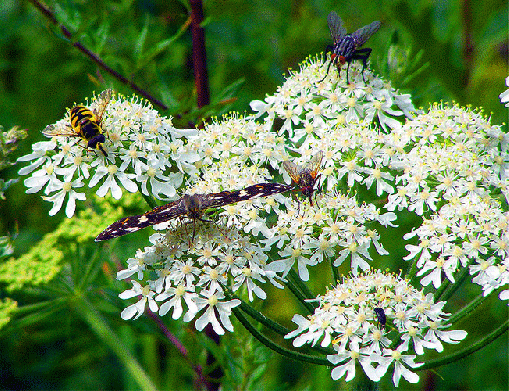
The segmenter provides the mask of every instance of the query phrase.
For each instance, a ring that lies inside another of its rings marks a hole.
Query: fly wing
[[[290,161],[284,161],[282,164],[284,169],[285,169],[290,176],[293,182],[297,184],[300,182],[300,175],[303,169],[302,167]]]
[[[102,116],[108,104],[111,99],[113,91],[112,89],[108,89],[106,90],[105,90],[98,96],[97,101],[97,105],[94,111],[95,114],[97,119],[97,123],[101,123]]]
[[[357,30],[353,33],[351,35],[354,40],[357,47],[359,47],[363,45],[380,27],[381,23],[380,21],[375,21],[370,24],[363,27]]]
[[[342,38],[347,34],[346,30],[344,26],[343,27],[343,22],[336,12],[332,11],[331,11],[328,16],[327,18],[328,24],[330,31],[331,37],[332,37],[335,44]]]
[[[48,125],[42,132],[46,137],[61,136],[78,136],[78,135],[74,129],[69,125],[68,125],[64,127],[58,127],[53,124],[52,125]]]
[[[96,237],[95,242],[107,240],[134,232],[149,226],[165,222],[169,220],[186,214],[186,211],[183,205],[182,198],[165,205],[157,207],[141,215],[130,216],[119,220],[113,223],[109,226]]]
[[[311,176],[315,179],[320,168],[323,157],[324,156],[323,151],[320,150],[320,151],[315,154],[310,161],[308,165]]]

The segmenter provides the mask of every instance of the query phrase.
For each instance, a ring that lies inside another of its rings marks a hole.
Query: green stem
[[[469,266],[470,262],[463,268],[462,268],[454,283],[448,287],[440,298],[443,301],[447,301],[461,285],[469,275]]]
[[[308,287],[302,280],[295,271],[294,269],[290,269],[289,275],[293,282],[299,289],[307,299],[315,299],[315,297]]]
[[[313,313],[315,309],[315,305],[305,300],[312,299],[313,297],[309,295],[306,295],[306,292],[302,292],[299,288],[299,278],[296,273],[292,268],[287,276],[288,278],[286,285],[308,311],[309,313]],[[306,288],[307,294],[311,293]]]
[[[481,294],[480,294],[472,301],[466,306],[456,313],[450,317],[448,321],[452,324],[454,324],[472,312],[487,299],[487,295],[486,297]]]
[[[151,209],[154,209],[157,205],[155,201],[147,195],[142,194],[143,197],[146,202]]]
[[[444,292],[449,286],[450,285],[450,281],[447,279],[445,280],[444,280],[440,286],[436,291],[434,295],[434,299],[436,303],[440,298]]]
[[[321,358],[317,356],[309,355],[304,354],[295,352],[284,348],[276,344],[259,332],[256,328],[252,326],[239,309],[235,308],[232,310],[236,317],[251,334],[259,341],[264,345],[270,349],[284,356],[288,357],[297,361],[302,361],[309,362],[315,364],[328,366],[333,365],[325,358]]]
[[[241,303],[240,308],[247,314],[252,318],[271,330],[284,337],[287,334],[292,331],[276,322],[268,318],[264,315],[256,310],[247,303],[240,299]],[[238,298],[232,295],[231,298]]]
[[[332,273],[334,281],[334,285],[336,286],[339,284],[340,280],[340,276],[338,268],[333,265],[333,262],[332,259],[330,263],[331,267]]]
[[[417,260],[414,260],[411,265],[410,269],[406,277],[407,277],[409,281],[413,281],[414,277],[415,278],[417,271]]]
[[[229,289],[226,293],[227,299],[237,299],[241,301],[239,308],[252,318],[257,321],[264,326],[275,332],[283,337],[291,332],[293,330],[288,329],[256,310],[247,303],[233,294]],[[323,354],[335,354],[335,350],[324,348],[320,346],[310,346],[309,349],[319,352]]]
[[[455,353],[446,357],[440,359],[432,360],[421,366],[412,370],[417,371],[430,369],[438,367],[453,362],[457,361],[483,348],[493,341],[499,337],[508,330],[509,326],[509,319],[503,323],[495,330],[483,339],[476,343],[461,351]]]
[[[120,339],[107,324],[105,320],[101,316],[87,300],[83,298],[81,302],[78,304],[77,313],[80,314],[85,321],[96,334],[116,355],[123,364],[125,369],[127,370],[142,390],[156,391],[157,387],[153,383],[142,367]]]

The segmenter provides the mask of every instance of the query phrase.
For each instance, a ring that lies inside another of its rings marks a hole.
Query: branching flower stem
[[[484,296],[483,294],[479,294],[477,297],[468,304],[464,306],[461,310],[454,314],[450,317],[450,324],[454,324],[458,322],[466,316],[474,312],[476,308],[484,302],[488,297],[489,296]]]
[[[164,110],[168,110],[168,107],[140,87],[135,83],[131,81],[107,65],[99,56],[88,49],[82,44],[73,40],[72,34],[64,25],[60,24],[52,11],[38,0],[30,0],[33,4],[51,23],[59,28],[62,33],[72,44],[75,47],[98,65],[98,66],[124,84],[128,86],[148,100],[154,105],[159,107]]]
[[[259,341],[270,349],[284,356],[298,361],[302,361],[309,362],[314,364],[331,366],[327,359],[295,352],[284,348],[277,344],[273,342],[258,331],[244,316],[241,311],[235,308],[232,310],[236,317],[249,332]]]

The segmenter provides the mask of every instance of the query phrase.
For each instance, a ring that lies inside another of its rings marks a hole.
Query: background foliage
[[[191,35],[184,27],[188,17],[188,4],[184,1],[143,0],[137,1],[81,1],[47,1],[60,21],[72,31],[75,39],[100,56],[103,61],[162,101],[169,109],[162,115],[174,115],[177,127],[185,127],[210,114],[219,115],[230,110],[249,111],[248,103],[275,91],[289,68],[294,68],[309,55],[322,51],[331,42],[325,16],[336,9],[350,32],[374,20],[382,20],[382,28],[370,40],[372,67],[398,88],[411,93],[417,107],[441,100],[479,107],[492,114],[493,124],[506,121],[507,111],[499,102],[498,95],[505,89],[504,79],[507,75],[508,50],[507,1],[391,1],[211,0],[204,3],[208,69],[211,92],[211,106],[208,111],[198,111],[191,62]],[[106,206],[97,220],[105,222],[92,229],[86,226],[68,227],[70,238],[85,238],[72,249],[63,248],[64,276],[52,291],[29,289],[0,294],[17,300],[19,306],[52,303],[47,313],[0,335],[0,370],[3,388],[43,389],[88,388],[138,388],[137,384],[120,363],[98,328],[100,324],[114,331],[125,350],[134,355],[158,388],[170,389],[185,384],[191,389],[193,373],[149,318],[127,323],[120,320],[118,308],[123,306],[116,295],[126,287],[114,280],[115,271],[103,261],[108,252],[96,253],[91,243],[96,231],[117,218],[116,209]],[[5,130],[15,125],[28,129],[29,135],[19,149],[19,156],[31,150],[30,145],[45,138],[39,131],[64,115],[65,108],[108,86],[129,96],[133,91],[98,69],[97,65],[77,50],[30,2],[4,0],[0,12],[0,123]],[[232,386],[299,389],[329,389],[342,387],[330,381],[330,371],[284,360],[253,342],[238,323],[234,332],[242,338],[223,338],[227,354],[236,359],[228,370]],[[7,190],[6,200],[0,200],[0,236],[19,232],[14,244],[14,256],[18,257],[41,245],[40,239],[65,219],[62,213],[52,218],[48,216],[49,205],[36,196],[27,195],[21,182]],[[473,356],[443,369],[439,374],[428,373],[415,388],[507,389],[507,366],[507,343],[499,340]],[[277,299],[266,301],[263,311],[290,327],[289,320],[297,309],[286,292],[277,292]],[[192,362],[203,362],[201,343],[206,343],[204,337],[167,319],[166,325],[180,336],[190,352]],[[481,335],[498,319],[507,319],[507,307],[494,300],[480,309],[474,329]],[[76,294],[94,285],[93,303],[98,319],[82,318]],[[146,242],[148,233],[141,233],[128,241],[124,253],[114,253],[116,260],[122,262]],[[315,280],[314,293],[323,293],[323,285],[330,281],[323,277]],[[0,172],[3,179],[16,178],[18,166]]]

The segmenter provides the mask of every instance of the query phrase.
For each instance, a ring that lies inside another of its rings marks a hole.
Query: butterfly
[[[319,171],[323,156],[323,151],[318,151],[305,166],[301,166],[289,161],[285,161],[282,163],[283,167],[291,177],[293,184],[300,188],[300,190],[304,196],[308,198],[311,206],[313,206],[312,197],[314,190],[314,186],[319,176]]]
[[[155,208],[141,215],[130,216],[121,219],[113,223],[98,235],[95,240],[96,242],[110,239],[128,234],[153,225],[162,223],[178,217],[187,217],[193,220],[207,221],[201,218],[204,211],[211,208],[216,208],[246,200],[260,197],[264,197],[284,192],[293,189],[293,185],[274,183],[269,182],[252,185],[241,190],[204,194],[197,193],[192,195],[186,194],[182,198],[161,206]]]

